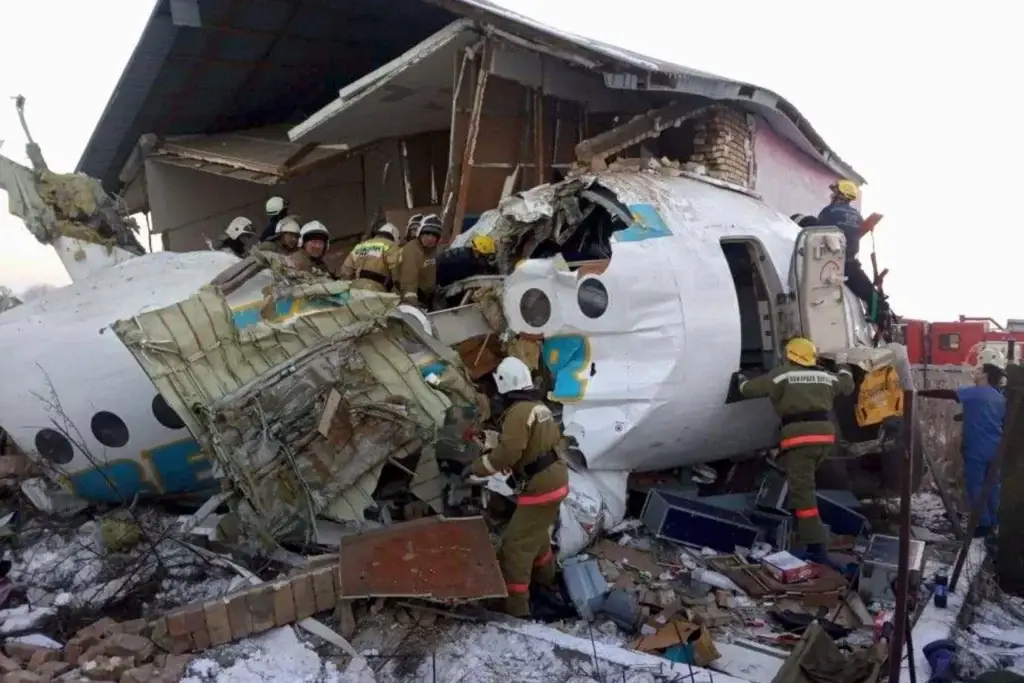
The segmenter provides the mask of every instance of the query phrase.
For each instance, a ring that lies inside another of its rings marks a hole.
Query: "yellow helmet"
[[[494,254],[496,249],[494,239],[488,235],[477,235],[472,238],[471,243],[473,249],[479,253],[485,255],[489,255]]]
[[[851,201],[857,200],[859,195],[859,190],[857,186],[854,182],[847,179],[841,179],[831,186],[831,188],[835,193],[844,198]]]
[[[807,367],[811,367],[815,365],[817,360],[817,351],[815,345],[810,340],[800,337],[795,337],[788,341],[785,348],[786,356],[790,361],[798,365]]]

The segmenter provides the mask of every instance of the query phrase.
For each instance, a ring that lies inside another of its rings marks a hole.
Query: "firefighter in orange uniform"
[[[810,340],[798,337],[790,340],[785,346],[786,362],[764,375],[749,380],[740,375],[739,391],[746,398],[767,397],[781,419],[780,462],[785,470],[789,487],[789,504],[796,518],[798,540],[805,546],[806,560],[829,565],[824,529],[818,513],[815,486],[816,470],[832,451],[836,441],[836,431],[830,417],[836,395],[850,395],[856,387],[848,367],[841,367],[837,375],[817,367],[817,349]],[[837,363],[844,363],[846,358],[837,358]]]
[[[562,437],[561,430],[551,411],[543,401],[541,393],[535,389],[529,368],[518,358],[508,356],[498,366],[494,374],[497,390],[512,402],[503,415],[500,441],[493,450],[480,456],[467,469],[467,474],[484,478],[510,469],[517,493],[516,508],[503,536],[498,556],[508,593],[504,608],[507,613],[519,617],[529,617],[529,588],[532,580],[554,590],[556,575],[556,565],[551,547],[549,530],[557,521],[560,503],[568,494],[568,468],[554,450]]]

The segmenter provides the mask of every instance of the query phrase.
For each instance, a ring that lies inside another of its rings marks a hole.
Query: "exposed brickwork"
[[[753,142],[751,128],[746,113],[725,107],[716,107],[695,121],[694,152],[689,161],[703,165],[711,177],[744,187],[750,187],[752,183],[753,159]]]

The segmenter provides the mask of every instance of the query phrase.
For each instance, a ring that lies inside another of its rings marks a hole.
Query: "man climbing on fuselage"
[[[377,229],[373,237],[356,245],[348,255],[341,267],[340,274],[341,279],[350,280],[352,287],[380,292],[389,291],[397,274],[398,258],[401,249],[396,245],[399,237],[397,228],[389,222]]]
[[[830,186],[832,194],[830,203],[818,214],[817,225],[837,227],[843,231],[846,239],[845,266],[846,285],[867,307],[868,317],[871,322],[881,321],[888,309],[888,304],[861,266],[858,257],[863,218],[858,210],[853,204],[859,197],[859,189],[855,183],[843,178]]]
[[[530,615],[529,597],[531,580],[554,591],[556,576],[556,564],[551,547],[549,529],[557,520],[561,501],[568,495],[568,468],[554,450],[562,437],[561,430],[550,409],[543,401],[543,392],[535,389],[529,368],[518,358],[506,357],[498,366],[493,375],[498,392],[511,402],[501,419],[501,435],[497,446],[474,461],[467,467],[466,476],[486,477],[511,470],[517,496],[515,511],[503,534],[498,554],[499,564],[506,582],[508,595],[503,609],[512,616],[525,617]]]
[[[963,459],[965,487],[969,504],[973,508],[979,505],[983,495],[983,485],[989,468],[995,465],[996,456],[1002,439],[1006,410],[1006,399],[1001,389],[1005,376],[1003,369],[992,363],[985,363],[974,371],[974,386],[964,386],[953,389],[919,390],[917,396],[957,400],[963,408],[961,454]],[[1000,474],[997,473],[982,511],[978,526],[974,534],[976,538],[990,537],[996,525],[1001,485]]]
[[[851,395],[855,386],[851,371],[842,364],[836,375],[817,366],[817,349],[810,340],[798,337],[790,340],[785,347],[786,362],[760,377],[748,379],[739,374],[739,390],[744,398],[769,398],[781,421],[780,464],[785,469],[789,491],[789,505],[797,521],[797,534],[808,560],[829,565],[824,529],[818,514],[815,477],[817,469],[833,450],[836,440],[836,431],[830,417],[836,395]],[[846,363],[841,353],[836,363]]]

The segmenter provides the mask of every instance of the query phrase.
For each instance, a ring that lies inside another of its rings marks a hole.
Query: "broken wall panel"
[[[450,601],[507,597],[506,589],[486,524],[481,517],[453,519],[432,517],[343,537],[339,549],[340,567],[339,598],[351,599],[374,597],[414,597]]]
[[[520,165],[519,184],[515,190],[536,185],[535,166],[537,159],[533,120],[534,99],[529,87],[492,75],[488,78],[480,122],[480,130],[473,157],[473,166],[466,205],[467,214],[477,214],[497,206],[506,179]],[[544,183],[550,181],[551,164],[566,165],[573,161],[572,149],[579,140],[579,123],[582,113],[581,104],[548,96],[543,98],[542,115],[541,161],[545,171]],[[473,87],[464,87],[455,120],[453,135],[456,160],[461,159],[464,152],[471,115]],[[558,131],[558,150],[554,149],[556,122]]]
[[[332,166],[278,185],[268,185],[227,178],[163,163],[158,158],[146,160],[146,173],[153,233],[166,233],[170,251],[187,251],[207,248],[206,240],[217,241],[232,218],[243,216],[250,218],[259,231],[266,223],[265,201],[271,196],[279,195],[288,198],[293,213],[308,221],[314,218],[322,221],[338,238],[361,229],[364,223],[363,178],[360,159],[351,158]]]

